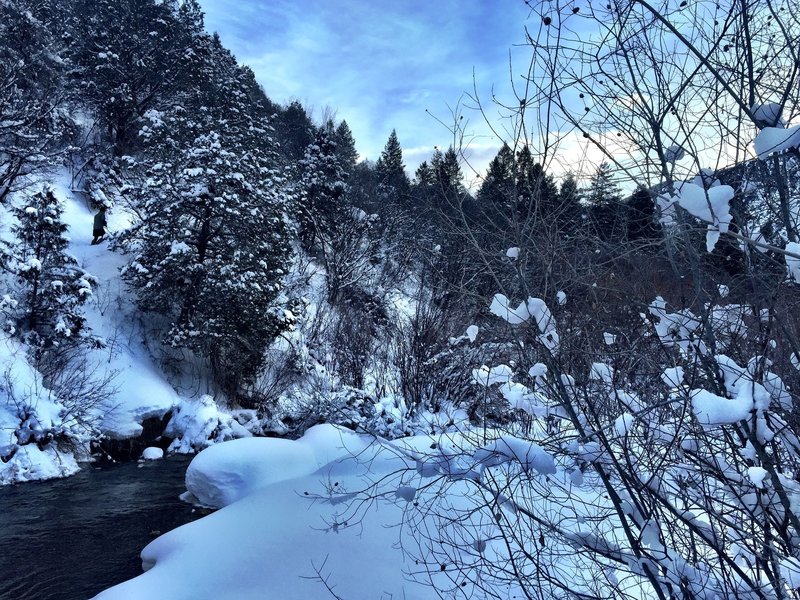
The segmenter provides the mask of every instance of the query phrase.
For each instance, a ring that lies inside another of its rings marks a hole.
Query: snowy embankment
[[[236,600],[277,598],[288,600],[331,597],[428,599],[441,597],[438,592],[457,589],[467,597],[478,597],[483,580],[475,570],[494,564],[506,549],[494,522],[496,509],[513,516],[520,505],[508,498],[498,499],[483,493],[480,483],[488,468],[494,477],[502,476],[501,464],[528,473],[529,479],[549,486],[545,477],[555,477],[566,486],[565,472],[558,470],[551,457],[535,444],[490,431],[455,433],[382,441],[331,425],[317,425],[296,441],[268,438],[236,440],[213,446],[199,453],[187,470],[187,499],[221,510],[157,538],[142,551],[143,574],[97,595],[98,600],[142,600],[151,598]],[[561,572],[579,573],[566,547],[554,545]],[[562,510],[557,487],[546,502],[537,503],[537,511]],[[520,591],[506,582],[497,592],[512,599]],[[580,520],[574,521],[575,535],[581,535]],[[587,491],[597,503],[599,496]]]
[[[256,438],[231,441],[211,447],[198,454],[187,471],[187,487],[201,504],[225,507],[204,518],[159,537],[142,551],[144,574],[98,595],[99,600],[165,598],[174,600],[211,598],[233,600],[279,598],[286,600],[316,598],[328,596],[323,579],[335,592],[349,598],[436,598],[432,590],[406,580],[403,575],[405,564],[402,552],[396,545],[398,530],[390,526],[400,523],[405,502],[394,493],[360,516],[357,526],[337,525],[338,491],[353,492],[369,487],[368,478],[378,478],[409,466],[397,453],[377,452],[367,439],[330,425],[316,426],[298,441],[269,438]]]
[[[78,470],[78,461],[88,459],[88,442],[99,437],[123,439],[141,436],[143,420],[155,417],[160,418],[180,404],[181,399],[153,362],[142,340],[142,330],[132,299],[120,279],[119,270],[126,258],[109,250],[108,242],[91,246],[93,213],[82,200],[71,193],[68,173],[63,172],[47,183],[64,206],[63,220],[68,227],[69,250],[82,268],[98,279],[90,299],[83,305],[83,311],[93,335],[101,339],[106,347],[86,352],[87,362],[80,367],[79,376],[90,378],[94,385],[107,391],[104,398],[90,406],[73,405],[44,386],[41,376],[29,363],[25,346],[4,334],[0,334],[0,434],[0,452],[7,461],[0,462],[0,484],[67,476]],[[122,210],[111,210],[108,217],[110,232],[120,231],[130,224]],[[0,236],[9,241],[13,218],[7,210],[0,212]],[[188,416],[199,412],[192,407],[198,402],[185,402],[182,425],[190,425]],[[12,200],[19,204],[25,203],[25,196],[20,194]],[[180,427],[173,427],[176,436],[181,434]],[[62,443],[53,443],[54,436]]]

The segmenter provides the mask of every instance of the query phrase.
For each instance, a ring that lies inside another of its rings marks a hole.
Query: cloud
[[[493,3],[440,0],[434,3],[423,0],[374,0],[368,3],[357,0],[282,0],[230,2],[219,0],[201,0],[208,29],[219,32],[223,42],[243,63],[250,64],[271,100],[281,103],[296,99],[315,108],[330,107],[351,126],[360,154],[376,160],[392,129],[396,129],[402,145],[411,149],[404,154],[411,174],[420,161],[430,156],[435,145],[445,147],[452,142],[452,134],[431,115],[445,115],[473,85],[473,72],[487,96],[493,83],[504,84],[508,76],[508,52],[512,44],[524,41],[524,25],[528,10],[522,2],[505,5],[500,9]],[[475,161],[483,163],[484,155],[475,148]],[[478,135],[487,136],[486,128],[479,128]]]

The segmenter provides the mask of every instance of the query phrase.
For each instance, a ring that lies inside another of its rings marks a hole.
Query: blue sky
[[[453,122],[452,110],[473,90],[473,68],[482,100],[489,105],[492,87],[503,94],[509,87],[509,51],[523,64],[529,55],[526,48],[512,46],[524,43],[524,27],[531,11],[522,0],[245,0],[239,1],[201,0],[208,30],[218,32],[224,44],[234,52],[241,63],[250,64],[271,100],[281,103],[296,99],[313,110],[318,119],[326,107],[335,110],[337,120],[346,119],[352,130],[361,156],[376,160],[392,129],[396,128],[410,173],[433,152],[434,146],[445,147],[453,143],[453,135],[430,114],[449,124]],[[481,173],[502,143],[492,136],[479,113],[462,109],[469,148],[470,161]]]

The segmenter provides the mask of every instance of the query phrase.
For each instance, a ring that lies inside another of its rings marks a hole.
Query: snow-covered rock
[[[164,458],[164,452],[162,448],[156,447],[148,447],[143,450],[142,456],[142,460],[158,460]]]

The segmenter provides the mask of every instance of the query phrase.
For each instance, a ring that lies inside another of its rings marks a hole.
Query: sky
[[[240,62],[250,66],[272,101],[284,104],[297,99],[318,119],[333,110],[336,121],[346,120],[353,132],[360,157],[376,161],[392,130],[396,128],[409,175],[439,147],[445,149],[455,141],[448,128],[457,120],[462,126],[468,162],[480,174],[502,144],[466,95],[473,95],[475,83],[481,102],[491,107],[492,89],[503,98],[510,92],[509,60],[524,67],[531,53],[524,47],[526,23],[541,21],[521,0],[239,0],[200,0],[206,15],[206,29],[218,32],[224,45],[234,52]],[[499,132],[504,128],[494,108],[488,108],[489,120]],[[470,181],[475,175],[465,166]]]

